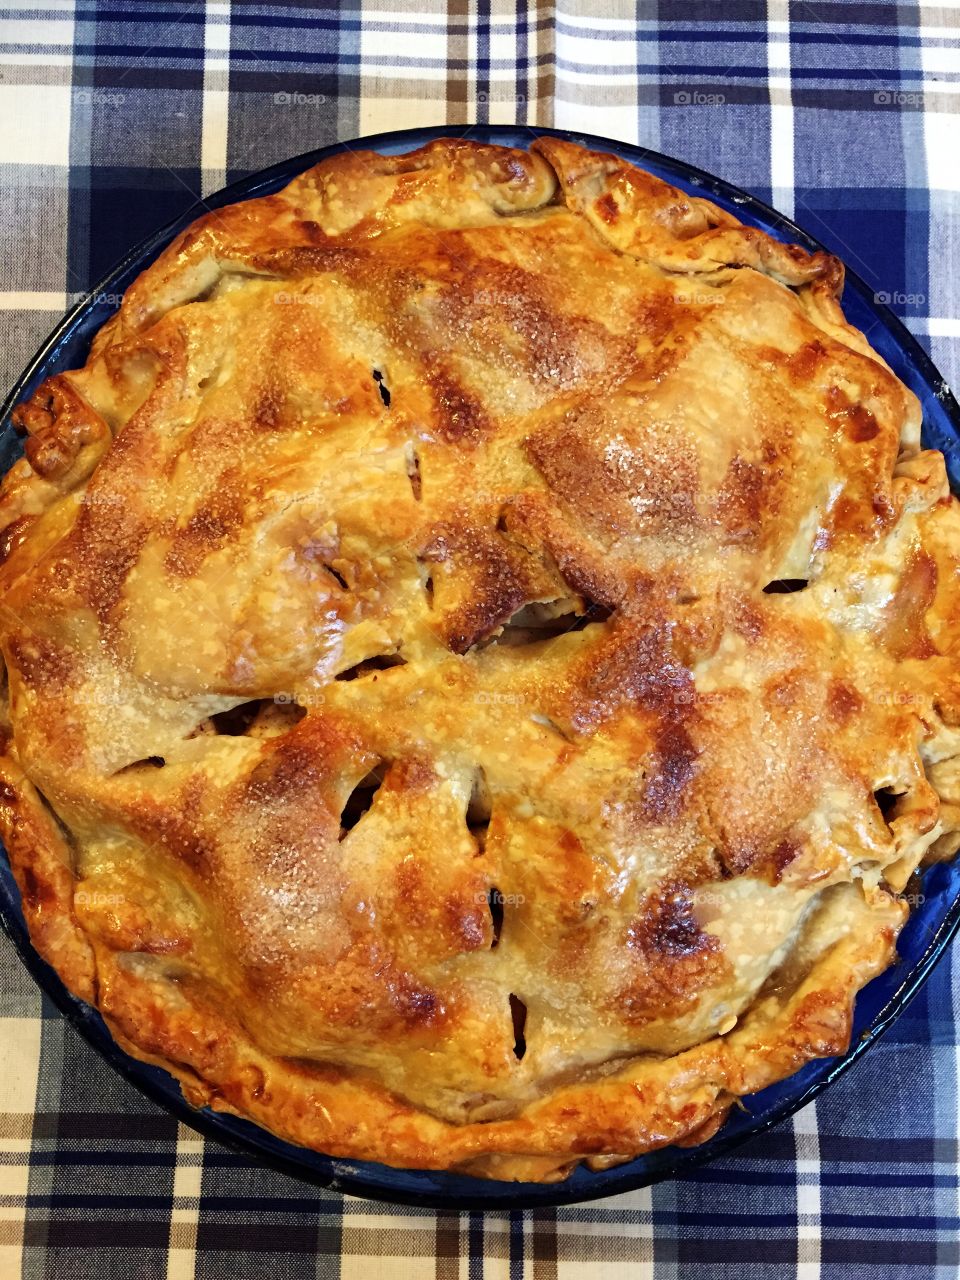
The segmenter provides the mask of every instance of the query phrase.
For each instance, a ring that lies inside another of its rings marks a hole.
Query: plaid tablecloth
[[[557,5],[516,0],[385,0],[333,6],[293,0],[281,5],[159,0],[37,0],[25,7],[0,5],[0,307],[3,311],[2,380],[7,385],[63,311],[135,241],[225,181],[323,143],[392,128],[446,122],[459,133],[473,120],[570,127],[644,144],[700,165],[766,198],[836,250],[907,320],[954,387],[960,370],[960,10],[929,3],[780,0],[565,0]],[[958,991],[949,957],[893,1031],[818,1103],[738,1153],[679,1181],[580,1208],[524,1214],[440,1214],[318,1193],[203,1141],[117,1079],[39,996],[4,940],[0,945],[0,1277],[153,1278],[418,1277],[598,1277],[705,1277],[722,1262],[741,1278],[955,1277],[960,1273],[958,1151]]]

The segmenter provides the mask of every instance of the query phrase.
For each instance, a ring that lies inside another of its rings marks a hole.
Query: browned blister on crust
[[[35,944],[76,993],[98,1006],[124,1048],[175,1073],[190,1101],[250,1117],[290,1140],[339,1156],[512,1179],[558,1180],[581,1161],[600,1170],[662,1145],[705,1142],[737,1099],[847,1046],[856,991],[890,962],[916,867],[960,846],[960,520],[939,453],[919,449],[919,405],[841,314],[842,265],[777,241],[611,157],[545,138],[525,152],[446,140],[397,158],[349,151],[310,170],[278,194],[211,213],[181,235],[133,285],[82,369],[54,377],[15,412],[27,449],[0,488],[0,637],[6,668],[0,820]]]

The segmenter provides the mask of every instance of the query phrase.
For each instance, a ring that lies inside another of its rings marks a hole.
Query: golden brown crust
[[[903,889],[923,857],[951,857],[960,842],[959,518],[939,454],[919,451],[919,405],[842,315],[840,263],[775,241],[617,159],[544,138],[527,153],[445,140],[403,157],[349,151],[306,172],[281,193],[210,214],[181,235],[135,283],[80,370],[53,378],[15,416],[30,441],[0,490],[0,636],[9,679],[7,744],[0,762],[0,819],[35,944],[76,993],[98,1006],[124,1048],[175,1073],[190,1101],[248,1116],[287,1138],[336,1155],[505,1178],[559,1179],[581,1160],[601,1169],[663,1144],[704,1142],[737,1099],[848,1043],[855,993],[889,963],[906,908]]]

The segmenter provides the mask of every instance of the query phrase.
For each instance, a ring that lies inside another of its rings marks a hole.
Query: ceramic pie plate
[[[280,1171],[321,1188],[379,1199],[445,1209],[534,1207],[567,1204],[623,1193],[682,1173],[729,1151],[778,1123],[817,1096],[861,1057],[903,1011],[947,948],[960,922],[960,860],[933,865],[924,873],[917,902],[899,937],[897,961],[857,995],[850,1051],[841,1056],[812,1061],[789,1078],[743,1100],[713,1139],[693,1148],[666,1147],[600,1173],[579,1166],[565,1182],[548,1184],[494,1182],[454,1173],[396,1169],[374,1163],[334,1159],[285,1142],[243,1119],[187,1105],[174,1078],[125,1054],[113,1040],[99,1014],[72,995],[32,947],[20,907],[19,894],[4,856],[0,860],[0,922],[38,985],[106,1062],[150,1099],[208,1137]],[[84,365],[92,338],[116,308],[116,300],[177,234],[206,210],[275,192],[308,167],[343,150],[361,147],[389,154],[408,151],[455,132],[447,126],[382,134],[309,152],[241,180],[196,205],[133,250],[59,324],[12,389],[0,413],[0,468],[5,472],[23,449],[10,423],[11,410],[49,376]],[[843,296],[844,312],[923,404],[923,443],[944,453],[952,487],[960,492],[960,408],[922,348],[865,283],[848,269]],[[658,153],[585,134],[475,125],[463,137],[523,149],[534,136],[549,134],[595,150],[609,151],[692,194],[706,196],[741,220],[779,239],[815,250],[824,246],[759,200],[706,173]]]

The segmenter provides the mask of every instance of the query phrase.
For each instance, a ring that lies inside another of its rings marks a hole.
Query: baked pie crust
[[[305,172],[280,193],[208,214],[180,236],[129,290],[80,370],[52,377],[14,414],[27,448],[3,481],[0,634],[7,671],[1,823],[34,944],[76,995],[98,1007],[122,1048],[175,1074],[190,1102],[249,1117],[286,1139],[336,1156],[542,1182],[712,1135],[735,1100],[847,1046],[856,991],[891,962],[916,867],[960,845],[959,520],[940,453],[920,449],[920,405],[841,313],[842,264],[780,243],[616,158],[545,137],[525,152],[444,140],[402,157],[348,151]]]

